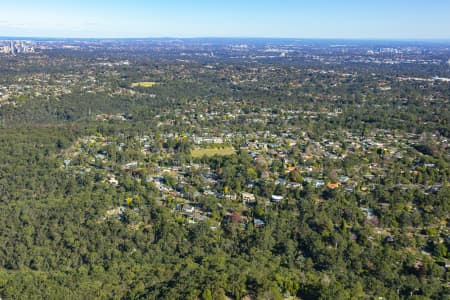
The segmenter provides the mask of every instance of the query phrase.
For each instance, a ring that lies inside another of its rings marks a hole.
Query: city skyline
[[[441,0],[431,2],[415,0],[411,1],[363,1],[348,0],[339,2],[322,0],[311,2],[303,1],[275,1],[271,0],[255,1],[242,1],[232,0],[225,3],[202,0],[192,1],[169,0],[150,3],[140,0],[132,0],[125,3],[118,1],[79,1],[75,4],[64,1],[47,0],[41,1],[24,0],[19,3],[8,2],[2,5],[0,16],[0,36],[29,37],[86,38],[123,38],[178,37],[182,38],[203,37],[308,38],[357,39],[404,39],[415,40],[434,39],[445,40],[450,39],[450,20],[445,16],[450,9],[450,2]]]

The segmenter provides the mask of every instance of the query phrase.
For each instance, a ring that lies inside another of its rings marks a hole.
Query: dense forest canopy
[[[64,41],[35,41],[36,53],[0,56],[0,247],[0,297],[6,299],[395,299],[449,299],[449,275],[450,157],[448,142],[450,131],[450,70],[448,45],[368,42],[331,46],[334,41],[248,40]]]

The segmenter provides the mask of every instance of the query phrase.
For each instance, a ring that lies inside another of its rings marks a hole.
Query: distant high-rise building
[[[14,41],[8,41],[6,44],[0,45],[0,53],[15,55],[19,54],[23,54],[36,53],[34,46],[31,42],[25,41],[20,42]]]
[[[11,41],[10,44],[11,51],[10,49],[12,55],[15,55],[15,45],[13,41]]]

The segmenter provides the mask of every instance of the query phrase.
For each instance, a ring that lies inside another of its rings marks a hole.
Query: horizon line
[[[77,40],[75,39],[84,40],[138,40],[161,39],[195,40],[196,39],[219,39],[262,40],[330,40],[353,41],[390,41],[413,42],[450,42],[450,37],[446,38],[412,38],[404,37],[406,38],[378,37],[287,37],[267,36],[263,37],[259,36],[182,36],[184,37],[176,36],[153,36],[139,37],[133,36],[125,37],[116,36],[112,37],[104,36],[94,36],[90,37],[76,36],[71,36],[67,37],[61,36],[46,36],[32,35],[34,36],[21,35],[17,36],[13,35],[0,36],[0,39],[40,39],[63,40]]]

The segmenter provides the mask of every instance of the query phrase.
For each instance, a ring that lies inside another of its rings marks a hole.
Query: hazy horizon
[[[450,21],[447,16],[450,9],[450,1],[438,0],[430,2],[421,0],[375,1],[358,1],[354,0],[336,1],[319,0],[314,2],[286,0],[281,3],[273,0],[249,1],[231,0],[223,3],[203,0],[182,1],[178,0],[159,1],[150,3],[140,0],[130,0],[125,3],[117,0],[109,1],[102,0],[96,1],[80,0],[73,4],[67,1],[45,0],[37,1],[26,0],[19,2],[9,2],[2,4],[0,15],[0,35],[12,37],[67,38],[96,38],[100,39],[119,38],[250,38],[335,39],[352,40],[356,39],[377,40],[450,40]]]
[[[41,41],[50,40],[58,41],[69,40],[97,40],[101,41],[114,40],[129,40],[134,41],[157,40],[180,40],[184,41],[195,40],[240,40],[244,41],[246,40],[250,41],[255,40],[291,41],[326,41],[330,42],[334,41],[347,42],[405,42],[442,43],[450,43],[450,38],[419,38],[415,39],[405,38],[347,38],[305,37],[278,37],[274,36],[262,37],[255,37],[249,36],[245,37],[233,36],[194,36],[190,37],[168,36],[126,37],[110,37],[94,36],[90,37],[76,36],[71,37],[57,36],[4,36],[0,35],[0,40],[43,40]]]

